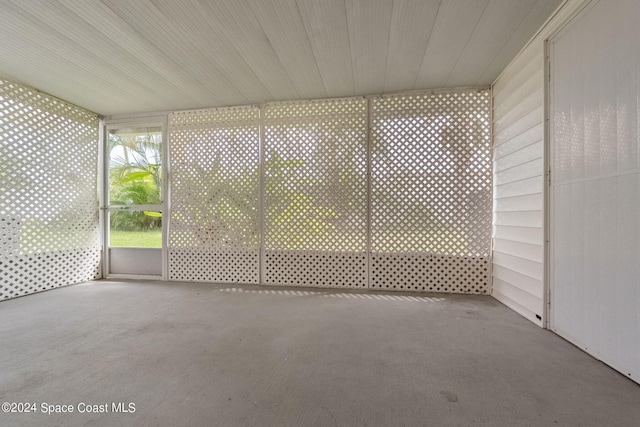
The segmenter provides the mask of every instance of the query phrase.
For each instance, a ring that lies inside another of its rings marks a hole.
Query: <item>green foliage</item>
[[[161,203],[161,170],[160,166],[161,156],[161,139],[159,134],[146,133],[148,134],[117,135],[109,134],[110,167],[109,171],[110,181],[110,205],[132,205],[155,204]],[[110,225],[113,230],[139,231],[161,228],[161,217],[138,212],[117,211],[112,213],[110,219]]]
[[[147,215],[143,212],[136,211],[136,212],[119,211],[111,213],[110,225],[112,230],[133,231],[138,231],[154,229],[159,229],[161,226],[161,220],[160,218]]]
[[[272,151],[265,163],[265,169],[268,175],[266,181],[266,191],[267,199],[271,201],[266,217],[271,225],[269,232],[272,236],[271,240],[277,242],[281,249],[312,249],[316,246],[322,246],[322,241],[327,240],[335,229],[333,221],[339,216],[335,209],[318,204],[315,198],[303,192],[306,185],[317,183],[312,179],[299,180],[295,178],[297,170],[303,166],[304,162],[298,159],[286,160],[279,156],[277,152]]]

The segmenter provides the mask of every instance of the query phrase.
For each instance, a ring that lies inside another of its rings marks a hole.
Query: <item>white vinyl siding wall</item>
[[[539,326],[546,326],[545,306],[544,224],[545,212],[545,125],[545,58],[544,45],[549,36],[560,28],[589,1],[583,0],[567,0],[534,38],[507,67],[493,84],[493,156],[494,178],[492,296]]]
[[[503,303],[537,324],[541,325],[544,305],[543,266],[544,243],[543,226],[544,211],[543,196],[544,171],[543,150],[544,129],[543,125],[544,85],[544,68],[543,43],[537,41],[530,45],[507,69],[493,87],[494,176],[493,263],[493,296]]]

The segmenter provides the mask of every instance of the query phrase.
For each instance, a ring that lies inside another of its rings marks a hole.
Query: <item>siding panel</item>
[[[513,226],[525,226],[542,228],[543,222],[537,211],[527,211],[505,212],[496,211],[494,214],[494,225]]]
[[[542,193],[529,195],[512,197],[501,199],[494,199],[494,212],[511,212],[526,211],[539,212],[538,208],[543,202],[543,197]],[[542,221],[542,216],[540,216],[540,221]]]
[[[540,88],[530,95],[512,109],[506,112],[501,116],[496,116],[494,113],[494,122],[497,127],[501,128],[505,128],[514,123],[530,112],[542,105],[544,96],[543,95],[543,89]]]
[[[524,116],[503,128],[499,127],[498,123],[494,123],[495,135],[495,144],[500,145],[519,135],[541,123],[543,119],[543,108],[541,104],[533,110],[529,112]]]
[[[544,41],[554,32],[562,28],[589,0],[569,0],[557,10],[555,15],[505,69],[493,84],[494,208],[493,236],[494,240],[493,277],[493,296],[500,301],[533,322],[540,326],[546,325],[544,293],[544,177],[544,75]]]
[[[493,235],[494,239],[492,295],[504,304],[538,325],[542,325],[542,318],[544,309],[543,290],[543,200],[544,166],[543,86],[544,74],[543,43],[539,41],[529,45],[514,62],[514,66],[505,72],[494,84],[494,114],[493,118],[494,134],[494,220]]]
[[[504,304],[531,321],[539,324],[540,320],[537,316],[541,316],[540,314],[531,310],[531,307],[538,305],[538,298],[525,291],[513,286],[509,283],[496,278],[494,278],[494,291],[493,296]]]
[[[504,170],[525,164],[533,160],[538,159],[543,157],[543,141],[542,143],[543,134],[539,135],[539,142],[530,145],[525,147],[499,159],[496,159],[494,154],[494,172],[500,172]]]
[[[520,242],[501,239],[496,239],[494,245],[494,250],[497,252],[511,254],[515,256],[533,261],[541,264],[543,261],[543,247],[539,245],[531,244]]]
[[[504,170],[495,174],[494,177],[494,181],[497,186],[502,185],[541,176],[540,172],[544,166],[543,165],[543,159],[539,158],[521,165],[517,167]]]
[[[541,281],[522,274],[513,270],[498,265],[494,265],[494,279],[498,279],[504,282],[508,282],[510,285],[522,290],[542,299],[543,292],[541,284]]]
[[[513,138],[506,143],[499,146],[494,146],[494,158],[495,160],[503,158],[503,157],[519,150],[542,140],[540,138],[543,133],[543,126],[541,122],[540,124]]]
[[[517,196],[530,194],[534,194],[542,192],[542,181],[539,176],[503,185],[496,185],[494,189],[494,195],[497,199],[501,198]]]
[[[541,281],[543,280],[543,267],[541,263],[527,259],[499,252],[496,250],[493,255],[493,260],[496,265],[507,266],[513,267],[515,270],[519,271],[528,276]]]
[[[542,245],[543,235],[542,228],[532,227],[502,226],[494,226],[494,238],[499,238],[533,244],[537,244]]]

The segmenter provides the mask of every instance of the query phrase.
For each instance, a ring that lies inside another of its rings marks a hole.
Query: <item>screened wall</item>
[[[489,284],[491,216],[490,103],[489,92],[475,90],[267,104],[263,106],[178,112],[169,115],[170,186],[169,277],[173,280],[238,282],[278,285],[476,293],[487,292]]]
[[[260,110],[253,107],[236,108],[172,113],[170,117],[170,142],[169,146],[171,167],[170,192],[171,196],[170,227],[168,242],[169,264],[169,279],[174,280],[220,282],[259,283],[259,256],[260,242],[258,229]]]
[[[489,283],[488,274],[489,270],[492,196],[490,152],[490,106],[489,91],[389,96],[371,99],[371,273],[370,288],[450,292],[486,293]]]
[[[6,299],[92,279],[99,275],[100,256],[97,187],[99,120],[97,115],[13,82],[0,79],[0,299]]]

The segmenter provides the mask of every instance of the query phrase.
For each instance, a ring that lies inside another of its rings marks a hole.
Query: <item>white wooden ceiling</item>
[[[433,88],[489,85],[559,5],[561,0],[149,0],[0,0],[0,74],[25,83],[103,115],[251,104],[280,100],[351,96]]]

